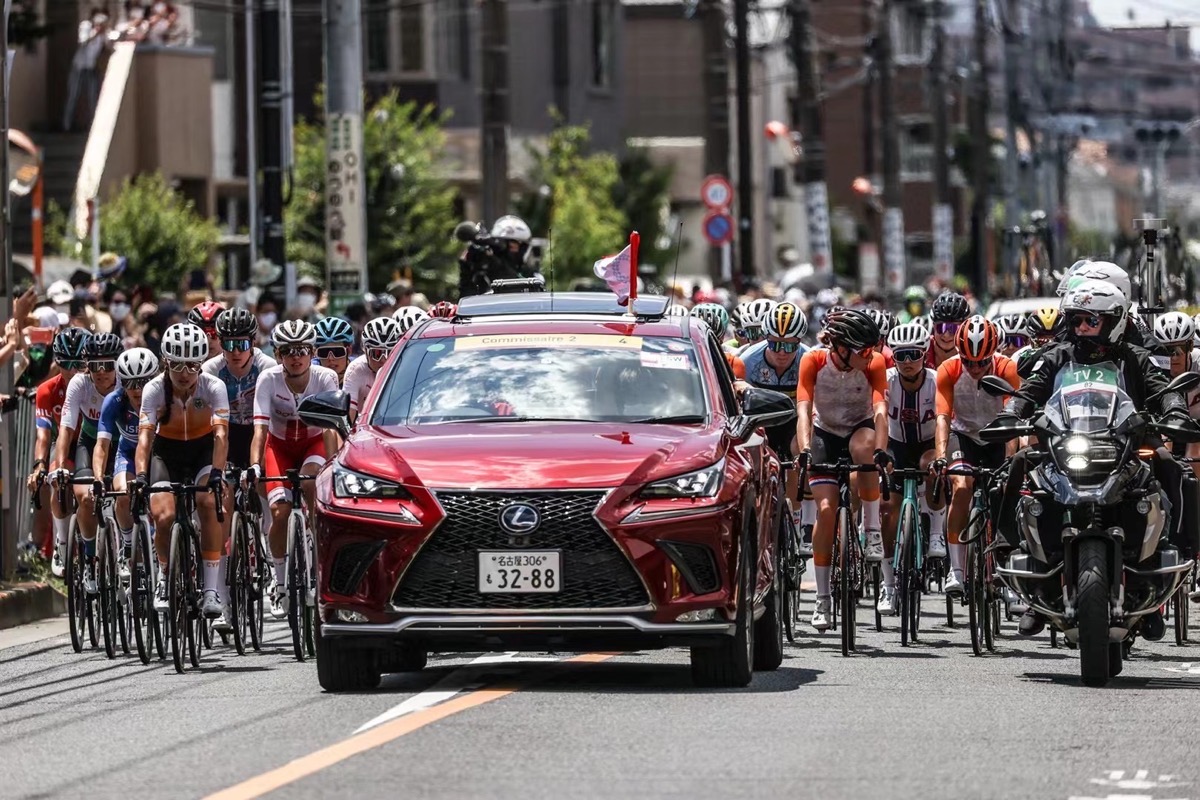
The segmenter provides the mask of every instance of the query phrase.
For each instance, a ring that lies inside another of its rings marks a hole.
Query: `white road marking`
[[[400,717],[435,706],[452,698],[463,691],[478,688],[485,674],[507,672],[496,668],[509,664],[560,661],[557,657],[520,656],[516,651],[480,656],[445,676],[431,687],[409,698],[364,724],[354,731],[355,735]]]
[[[1200,674],[1200,662],[1183,662],[1177,667],[1164,667],[1165,670],[1171,672],[1196,675]]]
[[[1127,772],[1123,770],[1112,770],[1105,773],[1106,777],[1100,778],[1091,778],[1090,782],[1097,785],[1122,790],[1144,791],[1185,786],[1189,783],[1175,781],[1176,776],[1168,774],[1159,774],[1156,779],[1150,777],[1150,771],[1146,769],[1137,769],[1131,777],[1126,778]],[[1155,800],[1152,794],[1123,794],[1110,794],[1105,797],[1071,796],[1068,800]],[[1189,800],[1186,798],[1174,798],[1170,800]],[[1158,800],[1168,800],[1163,797]]]

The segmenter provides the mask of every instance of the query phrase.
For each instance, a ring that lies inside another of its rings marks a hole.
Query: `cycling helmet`
[[[1128,273],[1123,269],[1114,263],[1105,261],[1095,261],[1085,263],[1074,270],[1065,282],[1067,292],[1085,280],[1096,280],[1105,281],[1113,285],[1124,294],[1128,300],[1131,296],[1131,283]]]
[[[441,301],[434,305],[429,311],[429,315],[434,318],[440,318],[449,319],[454,317],[457,312],[457,306],[451,302],[445,301]]]
[[[391,317],[398,325],[402,334],[405,333],[419,322],[430,318],[428,314],[417,306],[405,306],[396,311]]]
[[[1071,325],[1068,318],[1068,336],[1076,345],[1101,346],[1115,345],[1120,342],[1129,323],[1129,301],[1124,294],[1111,283],[1098,280],[1087,280],[1069,289],[1061,304],[1061,312],[1069,318],[1072,314],[1090,314],[1098,316],[1101,321],[1099,331],[1094,334],[1080,334],[1078,327]]]
[[[1169,312],[1155,318],[1153,326],[1153,335],[1155,340],[1164,345],[1193,344],[1196,331],[1193,319],[1181,312]]]
[[[220,337],[232,339],[254,337],[258,331],[258,322],[256,316],[247,309],[238,307],[223,311],[216,317],[216,331]]]
[[[390,317],[380,317],[368,321],[363,329],[362,340],[364,347],[376,347],[389,348],[395,345],[402,337],[403,332],[398,322]]]
[[[773,300],[763,298],[749,302],[747,311],[743,316],[743,322],[742,327],[763,327],[767,317],[776,304]]]
[[[906,304],[912,302],[923,302],[927,298],[927,294],[926,290],[918,286],[914,285],[908,287],[904,293],[904,301]]]
[[[1021,336],[1028,335],[1026,329],[1026,321],[1023,315],[1014,313],[1012,314],[1004,314],[995,318],[994,322],[998,328],[1000,333],[1003,338],[1007,338],[1011,336]]]
[[[979,361],[987,359],[995,354],[1000,344],[1000,331],[995,323],[979,315],[975,315],[968,318],[960,327],[955,337],[955,341],[961,358],[968,361]]]
[[[1053,335],[1056,331],[1061,320],[1059,309],[1053,306],[1043,306],[1030,314],[1026,321],[1025,331],[1033,338],[1041,338]]]
[[[77,327],[70,327],[61,331],[55,336],[52,346],[53,356],[56,361],[68,361],[85,360],[88,341],[91,335],[87,330]]]
[[[719,338],[724,336],[729,324],[729,316],[724,307],[714,303],[703,303],[691,308],[690,315],[698,318],[707,324]]]
[[[321,319],[315,326],[315,346],[330,345],[343,345],[350,346],[355,342],[355,331],[348,321],[342,318],[333,316]]]
[[[911,321],[921,326],[928,332],[932,333],[933,323],[932,317],[927,314],[916,317]]]
[[[892,327],[892,319],[890,313],[881,309],[871,308],[865,309],[865,311],[876,323],[880,330],[881,340],[885,340]]]
[[[223,305],[217,302],[209,300],[196,305],[188,312],[187,321],[198,326],[207,331],[214,330],[220,314],[225,310]]]
[[[689,310],[683,305],[672,303],[666,309],[665,316],[670,317],[683,317],[689,315]]]
[[[808,325],[805,314],[796,304],[785,302],[775,306],[767,316],[763,327],[767,336],[786,339],[798,339],[804,336],[807,331]]]
[[[930,333],[924,326],[916,322],[898,325],[890,331],[887,337],[887,344],[893,351],[909,349],[918,349],[922,351],[927,351],[930,340]]]
[[[938,296],[933,303],[930,311],[932,320],[936,322],[964,322],[970,315],[970,305],[964,296],[955,292],[945,291]]]
[[[86,350],[87,358],[100,360],[117,358],[125,349],[121,337],[112,333],[98,333],[92,335],[88,341]]]
[[[514,215],[505,215],[496,220],[490,232],[491,238],[516,241],[526,244],[531,240],[532,236],[531,230],[525,221]]]
[[[1192,317],[1193,322],[1196,332],[1195,343],[1197,347],[1200,347],[1200,313],[1199,313]]]
[[[736,305],[731,314],[731,322],[736,329],[740,329],[746,326],[746,320],[749,316],[749,309],[752,304],[749,300]]]
[[[314,345],[316,340],[316,331],[315,326],[304,320],[288,320],[278,325],[273,329],[271,334],[272,342],[276,348],[292,345]]]
[[[116,371],[119,378],[122,382],[135,381],[142,381],[152,378],[158,374],[159,366],[157,357],[148,348],[133,348],[122,353],[116,360]]]
[[[164,334],[161,341],[162,358],[177,362],[190,363],[200,363],[206,360],[208,356],[208,340],[203,330],[198,325],[188,322],[171,325]]]
[[[856,351],[874,348],[880,339],[879,327],[870,316],[861,310],[842,308],[838,308],[828,312],[824,318],[823,338],[831,346],[841,346]]]

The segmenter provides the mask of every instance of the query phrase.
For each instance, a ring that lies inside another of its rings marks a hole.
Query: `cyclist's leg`
[[[949,553],[952,575],[947,584],[947,593],[953,590],[960,591],[966,562],[966,545],[959,542],[968,520],[974,484],[973,479],[967,475],[955,474],[955,469],[978,464],[976,449],[972,447],[973,443],[969,438],[952,432],[950,436],[948,449],[951,490],[951,501],[948,513],[948,525]]]
[[[224,541],[223,532],[224,527],[217,518],[216,507],[216,497],[210,491],[195,494],[196,509],[200,524],[200,538],[203,575],[205,613],[210,616],[216,616],[225,593],[221,580],[221,561]],[[213,441],[211,437],[205,437],[204,444],[194,447],[189,470],[192,476],[188,479],[195,485],[206,485],[212,470],[212,453]]]
[[[53,529],[54,548],[53,563],[55,576],[62,577],[65,571],[67,547],[71,509],[64,507],[60,502],[60,493],[56,491],[51,491],[48,482],[43,487],[43,491],[48,493],[50,501],[51,524]],[[58,462],[52,459],[47,471],[52,472],[59,468]],[[60,466],[74,471],[74,462],[69,462]]]
[[[91,485],[76,485],[72,487],[76,503],[76,517],[84,544],[85,553],[90,559],[94,554],[97,525]],[[75,478],[95,477],[92,462],[92,444],[81,440],[76,443],[75,461],[76,465]]]
[[[306,446],[300,471],[303,476],[316,475],[327,461],[326,457],[323,436],[316,436]],[[310,521],[316,506],[316,481],[307,481],[302,484],[305,502],[307,506]]]
[[[879,477],[877,473],[857,473],[857,487],[862,509],[863,529],[867,546],[867,559],[873,561],[882,560],[882,549]],[[858,425],[850,437],[849,444],[850,457],[853,462],[860,465],[869,465],[873,463],[875,444],[875,431],[871,420]]]
[[[809,475],[809,485],[813,494],[817,510],[813,533],[813,561],[816,584],[817,602],[812,621],[815,628],[822,631],[828,629],[831,606],[831,569],[832,565],[839,491],[837,477],[812,469]],[[849,454],[849,437],[839,437],[814,426],[810,448],[813,464],[834,463]]]
[[[154,538],[155,550],[159,563],[159,586],[157,591],[156,604],[160,606],[166,599],[166,590],[169,579],[168,568],[169,564],[171,528],[175,520],[176,510],[175,498],[169,493],[162,492],[150,495],[149,502],[150,515],[154,525]],[[148,476],[151,486],[162,486],[172,482],[172,475],[167,462],[162,456],[159,450],[159,440],[156,439]]]
[[[133,468],[132,457],[127,457],[118,449],[115,457],[112,471],[113,479],[112,483],[113,491],[123,493],[115,499],[114,512],[122,545],[121,560],[123,567],[132,554],[133,522],[127,489],[133,478]]]
[[[285,577],[287,524],[292,508],[288,487],[281,481],[271,481],[266,484],[267,498],[270,509],[271,521],[268,539],[274,566],[277,587],[284,587],[286,583]],[[284,441],[269,435],[264,452],[264,469],[267,475],[282,475],[289,469],[300,465]]]

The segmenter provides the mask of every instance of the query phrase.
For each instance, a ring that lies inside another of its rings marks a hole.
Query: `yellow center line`
[[[381,746],[447,717],[502,698],[537,682],[532,681],[524,687],[497,689],[484,688],[394,720],[294,760],[280,767],[208,796],[204,800],[252,800],[307,777],[356,755]],[[613,654],[590,653],[571,658],[560,663],[598,663],[611,658]]]

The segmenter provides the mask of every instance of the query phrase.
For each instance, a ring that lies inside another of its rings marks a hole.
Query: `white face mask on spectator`
[[[259,316],[260,327],[267,330],[271,329],[276,323],[278,318],[276,312],[268,312]]]
[[[296,308],[307,311],[312,309],[315,305],[316,301],[316,296],[309,292],[299,292],[296,297]]]
[[[110,315],[115,322],[120,322],[127,318],[132,308],[127,304],[116,303],[111,305],[109,309]]]

